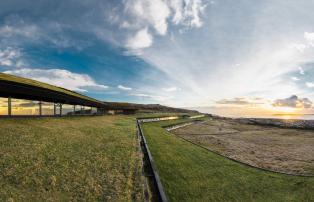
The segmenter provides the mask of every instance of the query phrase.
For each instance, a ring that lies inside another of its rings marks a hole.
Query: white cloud
[[[306,86],[310,88],[314,88],[314,83],[312,82],[306,82]]]
[[[8,47],[4,49],[0,49],[0,65],[7,66],[14,66],[19,67],[23,65],[23,61],[20,59],[21,55],[21,53],[20,49],[11,47]]]
[[[137,20],[144,24],[149,25],[155,29],[157,33],[161,35],[166,35],[168,26],[167,22],[167,18],[168,18],[170,14],[170,10],[166,2],[162,0],[130,0],[132,1],[127,1],[127,2],[126,6],[128,11],[135,16],[136,16]]]
[[[178,90],[178,88],[176,87],[171,87],[167,88],[163,88],[162,90],[168,92],[173,92]]]
[[[0,28],[0,36],[3,37],[10,37],[14,36],[30,38],[35,38],[38,36],[39,32],[39,30],[37,26],[36,25],[18,24],[13,25],[11,24],[9,25],[7,24],[1,27]]]
[[[93,91],[99,91],[104,90],[108,88],[108,86],[102,85],[97,83],[89,76],[85,74],[80,74],[71,72],[67,70],[61,69],[33,69],[23,68],[25,69],[20,69],[8,71],[3,72],[5,73],[23,77],[32,79],[47,83],[53,85],[80,92],[86,92],[90,90]]]
[[[189,27],[201,27],[203,23],[201,19],[201,15],[202,15],[207,5],[203,0],[192,0],[188,1],[180,0],[172,0],[174,1],[170,1],[170,6],[172,9],[174,13],[172,20],[176,25],[181,25],[179,24]]]
[[[299,69],[299,73],[302,75],[304,75],[304,71],[302,67],[301,66],[297,69]]]
[[[133,89],[130,87],[125,86],[121,85],[118,85],[117,87],[122,90],[129,91]]]
[[[294,81],[298,81],[301,80],[297,77],[292,77],[290,78]]]
[[[119,26],[132,30],[137,30],[135,37],[131,37],[126,44],[126,47],[129,48],[134,49],[134,44],[129,41],[134,41],[134,38],[141,32],[146,38],[146,42],[144,46],[140,43],[140,45],[135,44],[136,49],[148,47],[152,45],[154,33],[148,34],[147,32],[147,28],[153,31],[154,29],[156,34],[161,35],[166,35],[168,30],[169,25],[170,21],[173,25],[182,26],[186,28],[201,27],[203,24],[201,17],[202,16],[207,5],[206,0],[137,0],[130,0],[125,2],[125,6],[126,14],[130,17],[129,21],[123,20]],[[147,27],[144,30],[143,27]],[[146,37],[149,35],[151,37]]]
[[[310,44],[311,45],[313,46],[314,44],[314,31],[313,33],[307,32],[306,32],[304,33],[304,37]]]
[[[150,47],[153,42],[153,38],[151,34],[149,33],[147,28],[146,28],[139,30],[134,36],[128,39],[126,43],[126,47],[130,48],[131,49],[138,49]]]
[[[291,45],[291,47],[296,49],[300,52],[302,52],[300,53],[304,52],[304,50],[308,47],[304,44],[300,43],[295,43]]]

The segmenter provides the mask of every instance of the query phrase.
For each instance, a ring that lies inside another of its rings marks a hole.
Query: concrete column
[[[42,101],[39,101],[39,116],[42,116]]]
[[[73,105],[73,115],[75,115],[76,107],[76,105]]]
[[[56,116],[56,103],[54,103],[54,116]]]
[[[12,114],[12,104],[11,97],[8,97],[8,116],[11,116]]]
[[[59,107],[60,107],[59,110],[60,115],[58,116],[62,116],[62,104],[60,102]]]

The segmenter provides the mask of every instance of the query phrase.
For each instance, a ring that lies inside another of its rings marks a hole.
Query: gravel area
[[[171,131],[175,134],[223,155],[250,165],[270,170],[292,174],[305,175],[314,175],[314,131],[308,130],[282,128],[241,123],[235,120],[217,120],[213,119],[204,123],[198,123]]]

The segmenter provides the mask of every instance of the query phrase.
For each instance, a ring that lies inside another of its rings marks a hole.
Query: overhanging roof
[[[69,90],[44,83],[37,81],[6,74],[0,72],[0,97],[10,97],[20,99],[37,100],[39,101],[50,102],[68,104],[77,105],[81,105],[95,107],[104,108],[108,108],[108,105],[105,103],[89,97],[83,95]]]

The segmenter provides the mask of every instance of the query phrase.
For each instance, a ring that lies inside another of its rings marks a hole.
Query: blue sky
[[[308,104],[314,99],[314,24],[314,2],[306,0],[265,0],[261,1],[255,0],[125,0],[118,1],[82,0],[72,0],[54,1],[44,0],[36,2],[28,0],[2,0],[0,4],[0,71],[39,80],[74,90],[102,100],[165,104],[170,106],[201,107],[211,112],[227,111],[231,108],[248,109],[255,112],[257,108],[287,107],[306,112],[313,112],[312,106]]]

